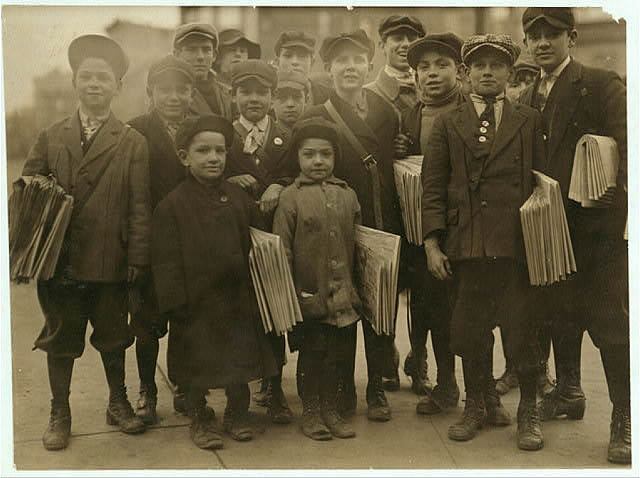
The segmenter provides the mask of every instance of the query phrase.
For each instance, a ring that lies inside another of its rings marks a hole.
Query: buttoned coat
[[[443,251],[452,261],[488,257],[510,258],[524,262],[524,247],[519,212],[519,208],[532,193],[533,185],[532,169],[543,170],[545,163],[545,151],[540,114],[534,109],[525,105],[511,103],[505,99],[502,117],[488,156],[479,154],[480,148],[478,129],[478,117],[470,98],[466,97],[464,102],[455,109],[437,118],[430,137],[422,168],[423,197],[422,208],[424,238],[436,232],[440,237]]]
[[[149,242],[151,215],[150,207],[148,154],[146,141],[137,131],[125,125],[111,114],[104,125],[100,128],[87,152],[83,154],[79,116],[78,112],[41,132],[27,159],[22,174],[28,176],[37,174],[54,176],[67,193],[74,197],[74,206],[56,276],[64,269],[68,278],[80,281],[112,282],[127,280],[127,265],[143,266],[149,264]]]

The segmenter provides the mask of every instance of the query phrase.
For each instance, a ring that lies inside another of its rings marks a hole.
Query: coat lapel
[[[561,141],[566,131],[569,121],[573,114],[581,98],[582,93],[576,85],[580,80],[582,76],[582,69],[581,65],[572,59],[554,85],[547,101],[547,107],[551,107],[550,118],[548,127],[549,141],[549,158],[553,156]]]
[[[163,151],[165,151],[168,157],[172,156],[171,151],[174,150],[175,152],[175,145],[173,140],[169,134],[165,125],[160,117],[156,111],[151,113],[150,123],[151,122],[150,132],[154,137],[161,145]]]
[[[501,121],[497,131],[495,137],[488,159],[488,161],[492,160],[512,139],[527,119],[505,98],[504,103]]]
[[[476,139],[477,115],[471,99],[467,96],[465,96],[465,100],[455,111],[453,122],[455,128],[458,134],[471,152],[477,157],[481,154],[481,147],[480,149]]]
[[[111,114],[108,120],[96,134],[97,135],[83,159],[82,166],[85,166],[92,162],[103,155],[103,153],[115,145],[123,127],[122,123]]]
[[[82,161],[83,155],[81,143],[80,122],[77,111],[76,113],[68,118],[64,126],[65,134],[65,139],[64,143],[72,157],[74,165],[78,165]]]

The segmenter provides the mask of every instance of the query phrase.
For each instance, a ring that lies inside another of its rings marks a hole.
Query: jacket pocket
[[[319,293],[310,294],[301,290],[298,295],[300,308],[304,319],[320,319],[326,316],[327,312],[325,302]]]
[[[447,219],[446,221],[447,225],[457,225],[458,223],[459,214],[459,210],[460,209],[456,208],[455,209],[451,209],[447,210]]]

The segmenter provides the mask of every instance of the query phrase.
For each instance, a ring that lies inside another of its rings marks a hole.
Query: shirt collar
[[[386,64],[384,68],[385,73],[389,76],[393,78],[402,82],[409,82],[414,83],[414,70],[410,68],[409,70],[403,71],[396,68],[390,65]]]
[[[268,126],[269,116],[265,115],[263,119],[256,123],[254,123],[248,120],[241,114],[238,121],[247,131],[251,131],[255,124],[261,132],[265,132]]]
[[[474,93],[470,93],[469,95],[471,99],[474,103],[486,103],[485,98],[482,96],[478,95]],[[504,101],[505,95],[503,92],[495,97],[496,101],[496,103],[500,103]]]
[[[308,185],[321,184],[308,178],[301,174],[295,179],[294,183],[298,189],[299,188],[304,185]],[[328,183],[344,187],[348,186],[346,182],[340,179],[339,179],[332,175],[330,177],[323,181],[323,183]]]
[[[98,116],[91,116],[83,111],[83,108],[80,106],[78,109],[80,121],[83,126],[88,126],[96,123],[101,124],[105,123],[108,119],[111,113],[110,110],[106,115]]]
[[[558,78],[562,72],[567,66],[570,62],[571,58],[569,55],[554,69],[554,71],[550,73],[548,73],[544,70],[541,70],[541,78],[545,78],[548,74],[553,78]]]

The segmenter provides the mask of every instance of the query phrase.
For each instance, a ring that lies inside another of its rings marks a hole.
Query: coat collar
[[[392,101],[396,100],[400,92],[400,86],[399,82],[386,73],[385,69],[383,67],[377,76],[376,83],[381,92]]]
[[[310,179],[302,175],[299,175],[294,182],[297,188],[301,188],[302,186],[309,185],[314,185],[319,183]],[[339,186],[346,188],[348,184],[344,181],[335,177],[336,176],[332,176],[323,181],[323,183],[327,183]]]
[[[122,132],[123,125],[112,113],[109,118],[96,134],[96,136],[88,151],[83,159],[83,164],[86,165],[102,155],[107,150],[115,145],[118,139],[118,135]]]

